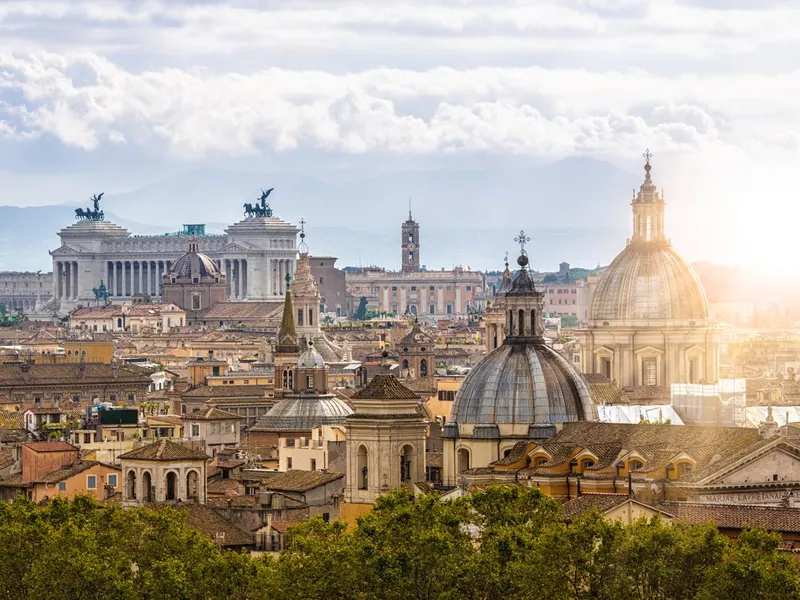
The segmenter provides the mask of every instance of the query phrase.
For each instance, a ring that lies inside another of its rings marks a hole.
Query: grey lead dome
[[[570,363],[551,348],[542,343],[519,342],[508,340],[505,344],[494,350],[467,375],[457,394],[452,411],[451,420],[459,424],[472,423],[551,423],[594,419],[594,410],[589,388],[580,374]]]
[[[590,314],[591,321],[620,324],[635,322],[660,320],[687,325],[694,321],[697,326],[705,325],[708,318],[708,304],[703,288],[694,270],[666,243],[632,243],[617,256],[603,275],[594,294]]]

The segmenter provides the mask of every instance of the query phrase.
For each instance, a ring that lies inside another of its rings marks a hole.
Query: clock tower
[[[419,225],[412,217],[410,209],[408,219],[402,226],[402,236],[401,240],[402,254],[402,273],[416,273],[420,270],[419,243]]]

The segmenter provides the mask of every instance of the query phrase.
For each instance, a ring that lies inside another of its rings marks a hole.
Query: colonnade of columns
[[[272,259],[270,262],[270,270],[272,282],[271,285],[273,295],[284,295],[286,291],[286,275],[294,276],[293,261],[290,259]]]
[[[108,261],[106,270],[107,280],[107,287],[111,296],[131,296],[135,294],[147,294],[151,296],[160,296],[163,276],[169,271],[173,261]]]
[[[77,261],[56,261],[55,266],[55,276],[53,282],[54,291],[53,292],[55,298],[66,300],[76,299],[78,296],[78,265]]]
[[[248,295],[248,261],[244,259],[226,259],[222,261],[217,261],[218,267],[226,276],[227,292],[227,296],[229,300],[240,300],[245,299]]]

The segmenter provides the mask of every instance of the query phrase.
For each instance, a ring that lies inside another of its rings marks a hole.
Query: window
[[[327,523],[330,522],[330,513],[326,512],[325,511],[322,515],[323,522]]]
[[[536,466],[541,466],[548,462],[548,459],[545,457],[541,457],[536,460]]]
[[[311,390],[315,389],[314,388],[313,381],[313,376],[307,376],[306,379],[306,389]]]
[[[303,309],[298,309],[297,312],[297,325],[299,326],[303,326],[304,324],[304,313]]]
[[[220,423],[211,423],[210,427],[210,431],[211,435],[219,435],[220,431]]]
[[[88,475],[87,478],[87,489],[92,490],[98,489],[97,488],[97,476],[95,475]]]
[[[466,291],[468,292],[472,290],[472,286],[471,285],[467,285],[465,288]]]
[[[320,281],[319,282],[320,286],[324,285],[324,277],[320,277]]]
[[[108,485],[114,488],[116,488],[118,483],[118,478],[117,474],[109,474],[108,477]]]
[[[111,394],[109,395],[109,399],[111,402],[115,402],[117,399],[117,395],[115,394]]]
[[[446,313],[448,314],[452,314],[452,304],[447,304],[446,309]]]
[[[59,481],[58,490],[61,492],[66,491],[66,482],[62,482],[64,481],[60,482]]]
[[[417,287],[415,286],[411,286],[411,290],[412,292],[416,292],[417,291]]]
[[[192,424],[191,427],[192,437],[199,437],[200,433],[200,429],[199,424]]]
[[[294,448],[295,446],[295,439],[287,439],[286,442],[286,447],[289,448]]]
[[[135,402],[136,398],[135,394],[133,393],[129,393],[128,396],[128,400],[131,402]]]
[[[454,401],[456,392],[452,390],[440,390],[438,393],[439,400],[448,401]]]
[[[585,459],[581,461],[581,472],[588,468],[594,467],[595,463],[595,461],[591,459]]]
[[[641,470],[644,466],[644,465],[641,461],[637,460],[633,460],[629,461],[628,468],[629,471],[637,471]]]
[[[642,385],[647,386],[657,386],[657,360],[654,358],[648,358],[642,360]]]
[[[85,433],[83,437],[84,439],[84,444],[90,444],[91,442],[91,434],[89,433]]]
[[[309,309],[309,313],[308,322],[309,326],[313,326],[314,325],[313,310],[314,309]]]
[[[291,457],[287,457],[286,462],[286,466],[287,470],[293,469],[292,468],[292,459]]]
[[[429,286],[429,290],[430,292],[434,292],[435,291],[435,287],[433,286]]]
[[[196,311],[201,310],[201,298],[200,294],[192,294],[191,299],[191,306],[193,311]]]
[[[397,291],[397,286],[392,286],[392,291],[395,292]]]
[[[677,470],[679,475],[677,476],[682,477],[692,471],[692,464],[685,462],[678,464]]]
[[[312,471],[316,471],[316,459],[311,459],[310,462],[310,470]]]
[[[431,304],[429,307],[429,313],[431,314],[435,314],[435,305]]]

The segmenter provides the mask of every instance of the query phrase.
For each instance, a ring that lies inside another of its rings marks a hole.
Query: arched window
[[[402,362],[402,368],[405,372],[406,371],[409,369],[409,361],[406,359],[405,358]]]
[[[584,471],[588,468],[594,467],[595,463],[594,459],[590,459],[586,458],[586,459],[581,460],[580,467],[580,472]]]
[[[123,326],[123,322],[122,318],[118,318],[117,321],[117,326],[118,328],[122,328]]]
[[[359,479],[358,480],[358,489],[363,490],[368,489],[368,453],[365,446],[361,445],[358,449],[357,456],[357,471]]]
[[[465,448],[458,449],[457,458],[457,473],[461,473],[466,470],[470,468],[470,455],[469,451]]]
[[[420,362],[420,376],[424,377],[428,375],[428,364],[427,359],[422,359]]]
[[[199,479],[197,471],[193,470],[187,474],[186,479],[186,487],[187,499],[197,501],[199,498],[199,487],[198,485]]]
[[[538,457],[540,458],[536,459],[535,465],[537,466],[541,466],[548,462],[548,458],[544,457]]]
[[[645,237],[646,241],[650,241],[651,239],[652,232],[651,225],[651,216],[647,214],[646,219],[646,233]]]
[[[135,500],[137,496],[136,493],[136,474],[134,470],[130,470],[127,475],[127,498],[131,500]]]
[[[537,329],[536,326],[536,312],[533,308],[530,313],[530,329],[531,335],[538,335]]]
[[[507,326],[508,328],[508,335],[513,337],[514,333],[514,329],[513,318],[514,314],[513,310],[509,310],[509,317]]]
[[[631,471],[637,471],[641,470],[644,466],[644,465],[641,461],[634,459],[629,461],[628,466],[628,470]]]
[[[171,471],[166,474],[165,478],[166,496],[166,500],[169,501],[177,500],[178,490],[177,480],[177,476],[175,472]]]
[[[525,333],[525,317],[524,310],[520,309],[518,316],[518,321],[519,335],[524,337]]]
[[[314,318],[313,309],[309,307],[308,322],[309,327],[314,325]]]
[[[145,502],[155,502],[155,497],[153,489],[151,476],[149,472],[145,471],[142,476],[142,497]]]
[[[284,369],[283,374],[283,390],[289,390],[293,389],[293,373],[292,369]]]
[[[416,471],[416,455],[413,447],[409,445],[403,446],[400,458],[400,482],[410,482]]]

